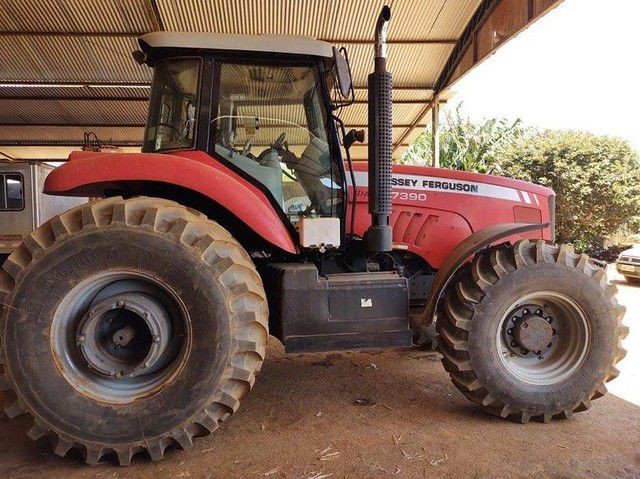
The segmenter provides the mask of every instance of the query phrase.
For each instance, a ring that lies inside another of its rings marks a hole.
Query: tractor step
[[[314,264],[284,263],[270,265],[265,275],[270,305],[270,324],[272,333],[282,341],[287,352],[334,351],[353,349],[410,346],[408,285],[406,279],[392,272],[344,273],[320,276]]]

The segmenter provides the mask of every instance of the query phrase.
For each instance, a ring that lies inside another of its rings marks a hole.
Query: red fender
[[[198,151],[183,151],[173,154],[145,153],[122,153],[88,152],[76,151],[69,156],[69,162],[49,173],[44,186],[44,193],[55,195],[80,196],[101,196],[103,184],[118,181],[152,181],[178,185],[204,195],[227,209],[268,242],[290,253],[297,253],[297,247],[291,235],[265,194],[258,188],[205,153]]]

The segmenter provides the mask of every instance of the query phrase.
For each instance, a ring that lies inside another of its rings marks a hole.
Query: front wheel
[[[439,347],[443,357],[443,363],[452,380],[465,396],[492,414],[523,422],[532,418],[545,422],[557,417],[566,417],[590,407],[591,401],[606,394],[604,383],[619,375],[615,365],[625,354],[620,343],[629,331],[621,322],[625,310],[615,300],[616,288],[608,283],[604,271],[585,255],[576,255],[569,246],[524,240],[512,246],[498,246],[477,255],[471,264],[464,268],[448,291],[438,317]]]
[[[55,453],[63,456],[72,448],[78,448],[88,464],[95,464],[105,455],[115,455],[121,465],[127,465],[135,453],[147,452],[153,460],[161,459],[167,446],[191,447],[193,438],[212,432],[239,407],[239,402],[252,386],[263,361],[267,336],[267,305],[262,283],[249,256],[228,232],[197,212],[160,198],[109,198],[74,208],[41,226],[11,255],[0,271],[0,299],[6,306],[0,319],[5,375],[0,375],[0,388],[9,389],[10,400],[5,411],[10,418],[27,412],[34,419],[29,435],[33,440],[46,436],[52,440]]]

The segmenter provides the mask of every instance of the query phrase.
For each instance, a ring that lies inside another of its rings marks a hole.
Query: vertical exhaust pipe
[[[368,177],[369,209],[372,219],[372,223],[367,232],[367,250],[372,253],[392,251],[392,229],[389,223],[391,212],[392,143],[392,75],[387,70],[387,35],[388,23],[391,17],[391,11],[388,6],[384,6],[377,20],[375,32],[375,62],[374,71],[368,77],[368,128],[369,132],[368,159]]]

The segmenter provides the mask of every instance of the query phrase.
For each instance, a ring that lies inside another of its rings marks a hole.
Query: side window
[[[199,59],[179,59],[162,62],[155,66],[150,103],[151,107],[146,129],[144,151],[157,151],[192,148],[195,139],[200,63]]]
[[[0,210],[7,211],[14,211],[24,209],[24,183],[22,175],[14,173],[0,173]]]
[[[217,111],[213,119],[216,155],[228,161],[252,177],[266,188],[294,224],[303,216],[339,216],[342,208],[342,191],[339,170],[331,157],[327,131],[327,114],[322,97],[317,66],[261,65],[222,63],[220,67],[220,78]]]

